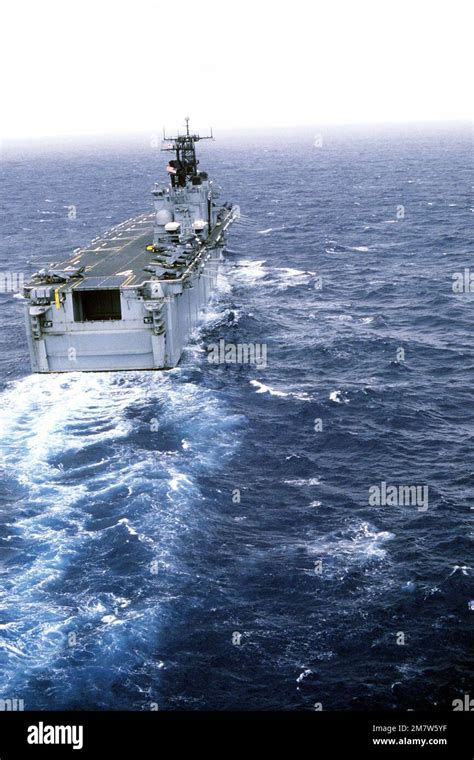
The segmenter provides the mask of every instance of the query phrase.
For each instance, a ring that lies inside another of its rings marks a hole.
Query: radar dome
[[[164,226],[173,220],[173,216],[171,212],[167,209],[162,209],[156,213],[156,224],[160,226]]]

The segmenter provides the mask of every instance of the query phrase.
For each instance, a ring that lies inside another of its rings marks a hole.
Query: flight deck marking
[[[136,236],[132,238],[130,242],[126,243],[120,250],[124,250],[133,243],[137,241],[142,237],[149,233],[147,232]],[[100,264],[106,263],[108,256],[106,258],[93,264],[86,267],[87,272],[91,271]],[[143,256],[143,251],[139,251],[136,256],[129,260],[129,264],[139,258],[139,257]],[[110,249],[101,252],[109,254],[109,256],[114,256]],[[99,252],[102,249],[94,249],[94,251],[99,250]],[[152,232],[152,228],[150,228],[149,232]],[[109,276],[114,276],[112,275],[106,275]]]
[[[84,255],[99,252],[115,255],[114,251],[120,251],[126,249],[131,242],[134,242],[146,234],[143,228],[131,228],[123,229],[126,225],[130,225],[131,221],[136,221],[143,225],[149,225],[149,234],[153,234],[153,227],[152,225],[154,214],[152,213],[141,215],[134,219],[129,219],[114,227],[109,231],[115,235],[112,239],[107,232],[103,237],[97,236],[91,240],[90,245],[100,242],[106,244],[95,248],[89,247],[85,249],[78,247],[72,252],[80,254],[79,262]],[[107,247],[108,240],[119,240],[122,242],[127,241],[124,246],[116,247]],[[71,263],[71,258],[65,260],[61,260],[54,265],[58,268],[63,268]],[[89,271],[99,264],[107,264],[107,257],[91,265],[86,266],[86,271]],[[134,232],[139,233],[132,236],[124,236],[124,232]],[[138,257],[136,256],[132,261]]]

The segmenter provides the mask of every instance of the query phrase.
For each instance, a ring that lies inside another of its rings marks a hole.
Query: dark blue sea
[[[22,300],[14,293],[0,293],[1,347],[0,370],[0,539],[1,543],[0,698],[24,699],[25,709],[295,710],[438,709],[472,691],[474,414],[473,291],[454,292],[452,279],[474,265],[470,239],[472,146],[468,127],[440,125],[228,133],[200,150],[201,164],[222,187],[222,198],[240,204],[241,220],[232,228],[217,292],[178,369],[163,373],[113,373],[31,376],[24,334]],[[151,183],[164,177],[165,158],[148,134],[141,138],[4,144],[1,159],[1,271],[28,275],[136,213],[151,209]],[[209,363],[207,347],[223,339],[229,343],[266,345],[268,367]],[[429,504],[369,504],[369,488],[383,484],[428,487]]]

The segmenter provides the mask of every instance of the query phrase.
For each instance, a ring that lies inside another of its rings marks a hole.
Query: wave
[[[257,380],[251,380],[249,384],[256,388],[256,393],[261,394],[265,394],[267,393],[271,396],[282,398],[291,398],[303,401],[311,401],[312,397],[305,392],[291,391],[284,391],[273,388]]]
[[[325,248],[326,253],[335,253],[352,251],[357,252],[372,252],[375,250],[373,248],[364,245],[352,246],[340,244],[332,240],[328,240],[330,241],[326,241],[327,248]],[[365,230],[371,229],[370,227],[366,227]]]
[[[130,652],[130,667],[137,666],[156,643],[170,586],[165,574],[182,574],[181,547],[193,524],[194,506],[202,500],[198,479],[201,474],[216,471],[236,447],[240,418],[229,414],[213,392],[180,379],[180,369],[167,373],[118,373],[33,376],[16,382],[1,395],[0,428],[1,441],[0,465],[9,488],[18,490],[18,499],[3,510],[0,528],[8,560],[4,571],[0,607],[8,627],[4,629],[0,647],[0,672],[3,694],[22,693],[28,709],[41,708],[37,689],[30,692],[30,685],[37,676],[45,679],[44,706],[58,709],[72,705],[76,693],[87,686],[86,662],[93,654],[100,690],[86,702],[91,706],[107,707],[114,681],[119,675],[125,651]],[[67,662],[76,662],[74,685],[69,683]],[[156,574],[149,570],[156,562]]]
[[[353,564],[357,565],[372,562],[383,561],[387,559],[387,551],[386,544],[395,538],[395,534],[388,531],[380,531],[368,522],[357,520],[314,541],[309,542],[303,546],[309,556],[322,560],[325,567],[324,576],[330,579],[337,577],[343,567],[348,571]]]
[[[252,284],[265,277],[267,273],[264,267],[266,260],[261,260],[241,259],[234,265],[233,269],[229,272],[229,276],[233,279],[244,284]]]
[[[345,396],[345,392],[344,391],[339,389],[340,390],[335,390],[330,393],[329,398],[329,399],[335,403],[349,403],[349,399]]]
[[[266,267],[266,260],[258,260],[244,259],[237,262],[233,269],[229,271],[229,278],[238,284],[247,285],[257,285],[275,289],[280,291],[299,286],[304,286],[311,285],[317,272],[306,270],[302,270],[289,267]]]
[[[272,227],[262,230],[258,230],[258,234],[263,235],[267,235],[273,232],[282,231],[286,229],[284,225],[279,227],[272,228]]]
[[[284,483],[288,485],[292,485],[300,487],[303,486],[314,486],[320,484],[320,480],[317,478],[309,478],[305,479],[295,479],[285,480]]]

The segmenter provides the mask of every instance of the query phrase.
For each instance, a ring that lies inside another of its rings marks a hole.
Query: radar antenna
[[[171,151],[175,153],[176,158],[169,161],[167,169],[171,175],[172,187],[185,187],[188,179],[198,174],[198,166],[199,162],[196,157],[196,151],[195,144],[201,140],[214,140],[211,128],[211,134],[207,136],[202,136],[198,134],[191,134],[189,126],[190,118],[185,116],[186,128],[186,134],[171,137],[167,137],[164,129],[163,134],[163,141],[168,144],[161,149],[164,151]]]

